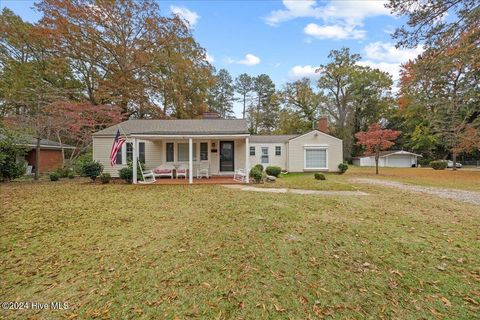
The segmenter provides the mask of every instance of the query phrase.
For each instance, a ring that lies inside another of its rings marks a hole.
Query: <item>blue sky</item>
[[[327,62],[328,51],[345,46],[350,47],[353,52],[361,54],[362,58],[361,64],[377,68],[390,73],[394,79],[398,79],[398,66],[420,53],[422,49],[397,50],[390,36],[390,32],[405,22],[404,18],[397,18],[390,15],[388,10],[383,7],[383,1],[275,1],[190,1],[159,1],[163,14],[169,15],[175,12],[188,21],[196,39],[207,51],[210,61],[217,69],[226,68],[234,77],[244,72],[254,76],[263,73],[270,75],[279,90],[285,82],[305,77],[316,78],[314,71],[316,67]],[[8,7],[24,19],[33,22],[42,16],[32,8],[35,1],[1,0],[0,7]],[[240,106],[235,106],[236,115],[240,114]]]

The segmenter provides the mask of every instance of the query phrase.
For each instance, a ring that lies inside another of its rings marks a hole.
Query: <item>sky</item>
[[[261,1],[210,1],[193,0],[189,1],[158,1],[163,15],[178,14],[187,21],[196,40],[206,49],[208,60],[218,69],[225,68],[235,77],[242,73],[247,73],[253,76],[264,73],[269,75],[280,90],[286,82],[308,77],[315,81],[318,77],[314,70],[320,65],[328,63],[328,55],[331,50],[346,46],[362,56],[360,64],[382,70],[391,74],[394,80],[398,80],[400,64],[414,58],[421,52],[421,48],[411,49],[396,49],[391,34],[393,30],[405,23],[405,18],[394,17],[384,6],[384,1],[367,0],[345,1],[317,1],[313,0],[275,1],[271,0]],[[35,23],[42,15],[33,8],[34,1],[20,0],[0,0],[0,8],[8,7],[25,20]],[[241,105],[235,105],[236,116],[240,114]]]

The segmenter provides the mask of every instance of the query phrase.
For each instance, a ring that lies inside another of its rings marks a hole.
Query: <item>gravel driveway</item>
[[[461,190],[455,189],[439,188],[406,184],[399,182],[385,180],[362,178],[349,179],[349,181],[355,183],[361,183],[391,187],[401,189],[407,191],[425,193],[435,195],[442,198],[452,199],[473,204],[480,205],[480,192],[468,191]]]

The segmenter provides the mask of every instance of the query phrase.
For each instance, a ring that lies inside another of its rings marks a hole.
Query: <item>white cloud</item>
[[[188,22],[189,25],[192,29],[197,22],[200,17],[196,12],[192,11],[185,7],[180,7],[172,5],[170,7],[171,12],[176,15]]]
[[[366,66],[373,68],[376,68],[382,71],[387,72],[392,75],[393,80],[396,81],[399,79],[400,65],[411,59],[414,59],[423,52],[423,48],[419,47],[411,49],[397,49],[394,44],[382,42],[374,42],[364,46],[364,56],[365,60],[359,62],[359,65]]]
[[[316,0],[302,0],[298,1],[292,0],[284,0],[283,3],[286,9],[272,11],[265,19],[266,23],[270,25],[277,25],[283,22],[298,18],[311,18],[327,20],[343,19],[348,20],[356,19],[357,20],[362,20],[368,17],[383,15],[389,15],[390,13],[388,9],[384,7],[385,1],[331,1],[327,4],[322,6],[318,6]]]
[[[250,54],[246,54],[245,58],[242,60],[238,61],[239,64],[248,65],[246,66],[251,66],[259,64],[261,60],[260,59],[260,58],[254,55],[249,53]]]
[[[303,66],[299,65],[295,65],[297,66],[292,67],[289,72],[289,77],[292,79],[297,80],[303,78],[318,79],[319,75],[319,74],[314,71],[319,67],[314,67],[310,65],[305,65]]]
[[[390,14],[389,10],[384,7],[385,1],[331,1],[324,5],[318,5],[315,0],[301,0],[299,1],[285,0],[283,2],[285,9],[272,11],[265,19],[266,23],[270,25],[275,26],[283,22],[298,18],[312,18],[324,21],[322,25],[311,23],[304,28],[304,32],[309,35],[322,39],[365,39],[366,31],[358,28],[363,26],[363,20],[370,17]]]
[[[262,60],[258,57],[250,53],[249,53],[245,55],[244,59],[240,60],[235,60],[229,57],[225,58],[225,63],[228,64],[234,64],[232,63],[240,64],[248,66],[253,66],[259,64],[261,61]]]
[[[215,59],[213,55],[210,55],[207,51],[206,56],[206,61],[210,63],[211,64],[215,62]]]
[[[304,33],[319,39],[333,39],[337,40],[352,39],[364,39],[366,34],[366,30],[361,30],[355,29],[355,25],[344,25],[346,26],[338,25],[328,25],[320,26],[314,23],[309,23],[304,29]]]
[[[419,47],[411,49],[400,49],[396,48],[394,44],[379,41],[371,43],[364,47],[365,54],[365,58],[379,60],[388,62],[399,63],[407,62],[410,59],[414,59],[423,52],[423,48]]]

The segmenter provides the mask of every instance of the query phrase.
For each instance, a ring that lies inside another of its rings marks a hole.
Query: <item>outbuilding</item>
[[[379,163],[378,162],[379,167],[401,167],[405,168],[412,167],[418,167],[418,159],[421,155],[406,151],[400,150],[394,150],[390,151],[384,151],[380,152]],[[353,159],[353,164],[359,166],[375,166],[375,155],[358,157]]]

